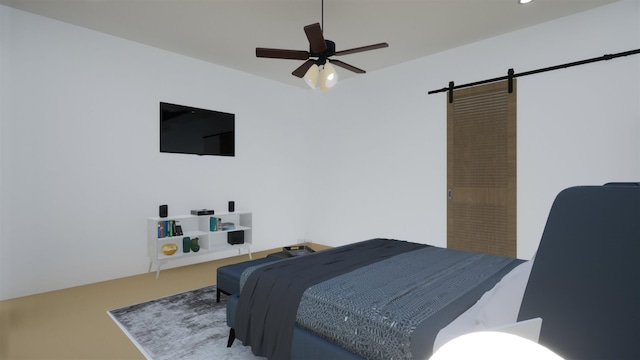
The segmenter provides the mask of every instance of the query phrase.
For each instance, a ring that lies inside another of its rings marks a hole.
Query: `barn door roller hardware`
[[[640,53],[640,49],[627,51],[613,54],[606,54],[600,57],[599,57],[573,62],[563,64],[515,74],[513,69],[508,69],[508,76],[499,77],[456,86],[452,80],[447,87],[430,91],[427,94],[431,94],[443,92],[448,92],[448,97],[449,103],[453,103],[453,91],[457,89],[475,86],[493,82],[507,80],[509,81],[508,85],[509,93],[513,92],[513,79],[519,77],[555,70],[601,61],[614,59],[620,57],[638,54]]]

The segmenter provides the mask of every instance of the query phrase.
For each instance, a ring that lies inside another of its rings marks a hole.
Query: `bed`
[[[228,297],[228,322],[236,336],[256,354],[273,359],[427,359],[437,347],[450,339],[465,333],[537,317],[544,318],[539,342],[567,359],[640,358],[637,342],[640,332],[640,273],[634,265],[640,249],[640,187],[635,184],[609,184],[605,186],[574,187],[561,192],[554,202],[535,259],[527,261],[483,254],[477,254],[388,239],[374,239],[318,253],[246,269],[242,276],[240,297]]]

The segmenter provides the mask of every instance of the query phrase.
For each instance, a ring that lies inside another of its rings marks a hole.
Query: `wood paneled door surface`
[[[512,93],[508,93],[508,82],[504,81],[453,91],[453,102],[447,104],[447,247],[456,249],[515,257],[517,253],[516,226],[516,182],[517,178],[516,149],[516,80],[513,79]]]

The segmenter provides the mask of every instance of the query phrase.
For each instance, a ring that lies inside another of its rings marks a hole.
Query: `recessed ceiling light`
[[[518,3],[521,4],[527,4],[533,1],[534,0],[518,0]]]

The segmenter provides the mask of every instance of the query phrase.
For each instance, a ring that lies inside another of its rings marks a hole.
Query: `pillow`
[[[534,260],[533,259],[520,264],[501,279],[492,289],[488,291],[471,307],[439,332],[434,342],[433,350],[434,352],[441,346],[453,339],[464,334],[485,329],[516,322],[526,286]]]
[[[533,263],[533,259],[520,265],[508,274],[493,288],[493,292],[487,302],[478,315],[476,319],[476,326],[486,329],[517,322],[518,315]]]

